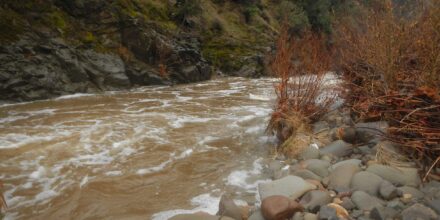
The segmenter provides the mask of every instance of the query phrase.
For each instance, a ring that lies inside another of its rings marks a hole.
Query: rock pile
[[[371,219],[378,220],[393,219],[414,220],[419,219],[434,220],[440,218],[440,182],[432,181],[422,185],[416,168],[390,166],[377,163],[375,159],[376,148],[385,143],[373,134],[367,131],[366,127],[384,125],[383,121],[382,122],[352,126],[353,130],[342,135],[345,140],[335,140],[331,143],[319,149],[317,153],[312,154],[305,148],[304,152],[308,155],[299,160],[274,160],[268,163],[267,170],[272,173],[273,181],[259,184],[258,191],[262,206],[253,208],[249,216],[242,216],[241,219],[258,220],[282,220],[287,219],[302,220]],[[370,137],[369,141],[361,140],[366,145],[356,145],[360,136],[364,137]],[[234,215],[223,215],[238,220]],[[351,139],[352,143],[344,142]]]

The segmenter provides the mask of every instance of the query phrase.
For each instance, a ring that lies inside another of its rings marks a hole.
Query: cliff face
[[[265,13],[265,17],[242,13],[243,5],[234,1],[173,1],[151,0],[38,0],[4,1],[0,4],[0,88],[1,100],[23,101],[48,98],[66,94],[130,88],[139,85],[186,83],[210,79],[214,72],[220,70],[229,75],[259,76],[263,74],[264,61],[263,56],[275,32],[274,24],[269,13]]]

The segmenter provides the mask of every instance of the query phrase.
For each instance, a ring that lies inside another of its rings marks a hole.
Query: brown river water
[[[109,92],[102,94],[77,94],[44,101],[0,105],[0,179],[4,184],[4,195],[9,206],[4,219],[167,219],[175,214],[202,211],[215,213],[222,193],[231,192],[244,203],[258,200],[255,193],[257,184],[265,179],[262,164],[270,148],[274,146],[274,139],[265,135],[264,130],[273,105],[273,79],[221,78],[201,83],[175,86],[144,87],[122,92]]]

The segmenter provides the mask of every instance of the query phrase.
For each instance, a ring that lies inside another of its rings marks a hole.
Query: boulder
[[[309,146],[304,148],[304,149],[298,156],[298,158],[303,160],[312,159],[316,159],[320,157],[320,150],[314,145],[309,145]]]
[[[349,160],[344,160],[336,163],[332,165],[328,168],[330,172],[331,172],[337,168],[338,167],[345,164],[351,164],[359,166],[361,166],[362,162],[361,160],[357,159],[347,159]]]
[[[440,199],[436,199],[432,200],[428,200],[427,202],[427,205],[437,212],[437,214],[440,214]]]
[[[402,220],[417,220],[421,219],[426,220],[436,220],[438,219],[438,215],[431,209],[421,204],[417,203],[403,210],[401,214]]]
[[[268,220],[274,220],[287,219],[292,217],[295,213],[303,210],[303,207],[298,203],[293,200],[290,200],[288,197],[276,195],[274,196],[269,196],[262,200],[261,208],[261,212],[265,219]]]
[[[377,196],[379,193],[380,186],[383,181],[383,179],[377,175],[366,171],[363,171],[356,173],[353,177],[351,184],[351,187],[354,191],[358,190],[366,192],[372,195]]]
[[[180,214],[170,218],[169,220],[218,220],[220,217],[221,216],[215,216],[203,213],[197,213],[195,214]],[[223,220],[236,220],[229,217],[222,217],[220,218]]]
[[[329,203],[332,201],[332,197],[331,197],[329,192],[325,191],[315,190],[313,190],[308,192],[301,198],[300,203],[301,204],[303,205],[305,209],[311,212],[315,213],[319,211],[320,207]]]
[[[329,172],[328,173],[328,168],[330,165],[330,163],[328,161],[316,159],[308,159],[310,160],[306,160],[301,163],[305,168],[311,171],[321,177],[325,177],[328,176]]]
[[[418,170],[414,168],[397,168],[384,165],[377,164],[373,164],[368,167],[366,171],[376,174],[386,180],[396,185],[404,186],[404,185],[416,187],[420,184],[421,180],[418,174]]]
[[[251,216],[247,219],[250,220],[265,220],[262,214],[260,209],[259,209],[255,211],[250,215]]]
[[[368,194],[362,191],[356,191],[352,194],[351,199],[357,207],[358,209],[366,211],[371,211],[374,207],[381,206],[382,206],[383,202],[379,200],[379,199]]]
[[[261,199],[265,199],[267,197],[275,195],[280,195],[288,197],[292,199],[297,199],[305,193],[316,188],[316,186],[306,181],[300,177],[290,175],[271,182],[264,183],[260,183],[258,187],[259,193]]]
[[[299,169],[292,172],[292,175],[301,177],[301,178],[305,179],[309,179],[321,181],[321,177],[317,175],[311,171],[306,169]]]
[[[303,220],[318,220],[318,216],[316,214],[310,213],[305,213],[303,218],[305,219]]]
[[[319,208],[318,219],[321,220],[332,220],[339,219],[337,215],[336,209],[332,207],[326,206],[321,206],[320,210]]]
[[[372,211],[370,213],[370,218],[374,219],[375,220],[381,220],[394,219],[394,218],[398,213],[397,211],[393,209],[388,207],[378,206],[379,207],[374,207]]]
[[[219,203],[219,209],[217,213],[218,216],[225,216],[230,217],[234,219],[242,219],[243,215],[243,210],[235,204],[235,203],[232,198],[229,197],[225,195],[222,195],[222,196]]]
[[[405,186],[401,187],[398,187],[399,194],[411,194],[413,199],[421,199],[425,197],[425,194],[417,189],[413,187]]]
[[[381,136],[386,133],[387,130],[389,126],[387,122],[383,121],[378,121],[376,122],[358,123],[354,125],[356,132],[356,137],[359,142],[366,142],[364,143],[373,142],[378,142]]]
[[[385,181],[382,181],[379,187],[379,192],[382,198],[388,200],[390,200],[396,198],[399,194],[398,190],[394,185],[389,182],[384,180]]]
[[[356,173],[360,171],[360,170],[359,166],[352,164],[345,164],[338,167],[330,174],[328,188],[333,189],[349,189],[352,178]]]
[[[320,149],[322,155],[323,154],[329,154],[333,155],[337,157],[342,157],[350,155],[352,152],[352,145],[345,142],[341,140],[337,140],[326,146]]]

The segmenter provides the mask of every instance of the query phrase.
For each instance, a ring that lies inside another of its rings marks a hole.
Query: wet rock
[[[334,170],[338,167],[345,164],[351,164],[359,166],[362,164],[362,161],[358,159],[347,159],[349,160],[344,160],[336,163],[332,165],[328,168],[330,172]]]
[[[425,197],[424,193],[413,187],[405,186],[401,187],[398,187],[398,190],[400,194],[411,194],[413,199],[421,199]]]
[[[389,200],[393,199],[397,197],[399,193],[398,194],[398,190],[394,185],[387,181],[382,181],[379,188],[379,192],[381,197],[387,200]]]
[[[221,217],[219,216],[215,216],[203,213],[197,213],[195,214],[179,214],[169,219],[172,220],[217,220]],[[223,217],[220,219],[225,220],[235,220],[229,217]]]
[[[377,175],[390,182],[396,185],[404,185],[417,187],[420,183],[421,182],[420,178],[418,174],[418,170],[414,168],[398,168],[377,164],[373,164],[368,167],[366,171],[377,174]]]
[[[335,220],[339,219],[337,215],[336,209],[332,207],[326,206],[321,206],[321,207],[318,214],[318,219],[321,220]]]
[[[402,211],[401,215],[402,219],[403,220],[417,220],[421,219],[426,220],[434,220],[438,219],[438,215],[431,209],[421,204],[417,203],[409,207]]]
[[[381,206],[383,202],[379,200],[379,199],[368,194],[362,191],[356,191],[352,194],[351,199],[357,207],[358,209],[366,211],[371,211],[374,207]]]
[[[256,211],[252,213],[250,217],[249,216],[248,220],[265,220],[261,212],[261,210],[256,210]]]
[[[303,160],[312,159],[316,159],[320,157],[320,151],[317,146],[316,148],[315,145],[311,145],[307,147],[299,154],[298,158]]]
[[[263,199],[261,206],[261,212],[265,219],[268,220],[274,220],[287,219],[292,217],[296,212],[304,210],[303,209],[303,207],[298,203],[284,196],[280,196],[276,195],[277,196],[270,196]]]
[[[324,154],[330,154],[338,157],[342,157],[350,155],[352,152],[352,145],[345,142],[341,140],[336,140],[338,141],[335,141],[321,149],[321,153]]]
[[[392,209],[392,208],[379,206],[379,207],[372,208],[374,209],[370,212],[370,218],[374,219],[375,220],[380,220],[393,219],[398,213],[396,210]]]
[[[264,183],[260,183],[258,188],[259,192],[260,198],[264,199],[267,197],[275,195],[280,195],[288,197],[294,199],[298,198],[307,192],[316,188],[316,186],[306,181],[300,177],[290,175],[280,179],[270,182]]]
[[[241,208],[236,205],[232,198],[229,197],[225,195],[222,195],[222,196],[219,203],[219,209],[217,215],[220,216],[225,216],[230,217],[234,219],[242,219],[242,217],[243,213]]]
[[[320,206],[326,205],[332,201],[332,197],[330,195],[327,191],[313,190],[308,192],[301,198],[300,204],[302,204],[306,210],[316,213],[319,210]]]
[[[307,160],[302,162],[302,163],[306,169],[307,169],[311,171],[321,177],[325,177],[328,176],[329,172],[328,173],[328,168],[330,165],[331,164],[327,161],[316,159],[311,159]]]
[[[357,173],[353,176],[353,178],[351,184],[351,188],[354,190],[358,190],[366,192],[372,195],[373,195],[377,196],[379,192],[380,186],[383,181],[383,179],[377,175],[366,171],[362,171]]]
[[[339,189],[343,188],[345,189],[349,189],[352,178],[356,173],[360,171],[360,170],[359,166],[351,164],[346,164],[338,167],[330,174],[328,187],[331,189]]]
[[[301,178],[305,179],[309,179],[321,181],[321,177],[317,175],[311,171],[306,169],[303,169],[299,170],[294,170],[296,171],[292,172],[292,175],[301,177]]]

